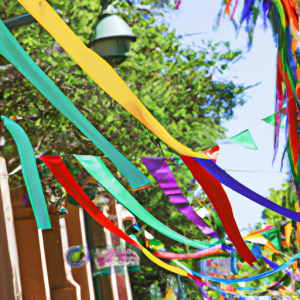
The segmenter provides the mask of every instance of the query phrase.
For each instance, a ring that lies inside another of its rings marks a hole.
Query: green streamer
[[[43,95],[62,113],[81,130],[83,134],[87,136],[101,151],[106,154],[109,158],[120,170],[126,178],[133,189],[137,189],[151,185],[153,186],[152,182],[144,175],[96,130],[96,129],[80,112],[57,87],[51,80],[35,63],[24,50],[6,27],[0,19],[0,53],[18,69]]]
[[[8,118],[2,115],[1,118],[13,137],[17,146],[20,157],[22,168],[23,175],[31,204],[37,224],[38,229],[51,229],[51,225],[46,203],[39,176],[35,158],[32,146],[25,132],[19,125]]]
[[[168,227],[159,221],[143,208],[134,198],[120,183],[107,168],[100,158],[94,156],[74,155],[74,156],[89,173],[110,193],[114,196],[117,201],[119,202],[131,212],[144,222],[156,230],[169,237],[177,241],[191,246],[197,248],[205,249],[217,244],[221,242],[214,239],[212,243],[193,240],[188,239],[172,230]]]

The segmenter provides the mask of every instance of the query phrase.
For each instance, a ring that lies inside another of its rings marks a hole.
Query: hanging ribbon
[[[153,255],[139,243],[131,238],[126,234],[118,227],[114,224],[106,217],[104,215],[89,198],[80,187],[75,179],[69,171],[63,162],[60,156],[41,156],[40,158],[47,166],[51,172],[60,183],[65,189],[81,206],[85,211],[99,223],[104,227],[120,238],[124,239],[129,244],[136,247],[140,247],[143,253],[152,261],[156,264],[165,269],[169,271],[183,276],[187,276],[187,272],[177,267],[172,266],[165,263],[157,258]]]
[[[212,237],[216,237],[218,236],[216,232],[197,214],[193,208],[189,203],[182,192],[177,183],[172,172],[167,163],[166,158],[162,157],[142,157],[141,159],[143,163],[154,178],[170,201],[175,207],[201,230],[205,234]]]
[[[292,224],[290,221],[289,223],[284,226],[284,227],[286,242],[287,247],[291,246],[290,245],[290,240],[291,234],[293,229]]]
[[[25,182],[26,187],[37,224],[38,229],[51,229],[51,224],[44,195],[41,184],[36,163],[34,154],[32,146],[24,130],[19,125],[8,118],[2,115],[1,118],[7,128],[10,132],[17,146],[20,157],[22,168],[23,175]]]
[[[191,259],[205,257],[205,256],[209,256],[217,254],[224,253],[222,250],[222,245],[217,245],[210,248],[193,253],[188,253],[182,254],[178,253],[166,252],[162,252],[156,251],[155,250],[154,255],[160,258],[167,259]]]
[[[230,239],[241,256],[250,266],[257,261],[251,252],[246,245],[241,236],[233,215],[231,205],[227,196],[220,182],[216,179],[204,168],[200,165],[197,166],[194,159],[191,157],[180,155],[181,158],[190,170],[197,181],[201,186],[209,198],[212,202],[215,209]]]
[[[126,178],[133,189],[145,188],[153,185],[149,179],[148,179],[131,163],[116,149],[110,144],[67,98],[50,79],[35,63],[26,52],[19,44],[0,19],[0,53],[18,69],[43,95],[62,113],[73,123],[114,163]]]

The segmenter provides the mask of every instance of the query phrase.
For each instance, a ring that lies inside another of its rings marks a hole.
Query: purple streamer
[[[263,256],[261,256],[266,263],[273,269],[275,269],[279,267],[279,265],[278,265],[272,261],[267,258]],[[282,270],[289,276],[293,277],[298,281],[300,281],[300,278],[293,272],[287,269]]]
[[[163,191],[168,197],[171,203],[184,215],[198,227],[205,234],[212,237],[218,237],[217,233],[194,211],[193,207],[189,204],[187,200],[178,186],[172,172],[167,163],[166,158],[156,157],[147,157],[149,158],[142,157],[141,159],[143,163],[151,174],[155,179]]]
[[[300,213],[290,210],[275,203],[267,199],[256,193],[240,183],[228,174],[218,166],[211,160],[198,158],[196,156],[195,160],[203,167],[213,176],[223,184],[240,194],[257,203],[281,215],[296,221],[300,223]]]

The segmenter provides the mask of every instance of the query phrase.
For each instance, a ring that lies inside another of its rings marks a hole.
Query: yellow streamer
[[[300,224],[298,221],[297,223],[297,236],[298,250],[300,250]],[[298,200],[295,205],[295,210],[296,212],[300,212]]]
[[[165,269],[177,274],[184,276],[188,276],[188,273],[185,271],[177,267],[169,265],[165,263],[159,259],[157,258],[153,255],[146,249],[140,244],[139,245],[140,247],[145,256],[146,256],[152,261],[156,264]]]
[[[286,224],[284,228],[286,240],[286,244],[289,248],[290,244],[290,240],[291,234],[293,229],[292,224],[290,221],[288,224]]]
[[[102,89],[120,104],[150,130],[161,140],[179,153],[188,156],[204,158],[209,159],[205,154],[194,152],[180,143],[169,134],[166,130],[153,116],[130,89],[127,85],[108,63],[90,49],[85,46],[75,34],[66,24],[49,4],[44,0],[18,0],[25,8],[53,37],[78,64]]]

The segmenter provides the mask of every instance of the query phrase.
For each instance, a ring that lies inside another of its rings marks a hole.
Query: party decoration
[[[197,214],[191,205],[190,205],[180,189],[177,184],[173,174],[167,163],[166,158],[154,157],[147,157],[149,158],[142,157],[141,159],[143,163],[154,178],[157,182],[161,188],[168,197],[170,201],[177,209],[197,226],[205,234],[212,237],[216,237],[218,236],[216,232]]]
[[[177,300],[176,296],[173,290],[171,289],[169,289],[165,297],[166,298],[161,299],[164,300]]]
[[[128,86],[124,83],[109,65],[92,51],[85,46],[66,25],[45,0],[36,3],[25,0],[19,2],[25,6],[25,7],[40,24],[50,32],[72,57],[87,73],[97,83],[107,92],[130,112],[163,141],[179,153],[201,158],[209,159],[206,155],[200,153],[196,153],[187,148],[174,139],[157,121],[131,91]],[[147,185],[143,178],[143,183],[138,185],[131,182],[128,173],[126,177],[131,184],[133,188],[139,188]],[[24,60],[21,55],[13,57],[22,57],[16,65],[21,66]],[[6,52],[4,56],[11,59],[10,54]],[[22,68],[23,74],[27,68]],[[116,164],[116,161],[106,153]],[[14,39],[15,46],[18,45]],[[100,68],[102,72],[97,72]],[[126,168],[123,168],[124,173]],[[119,168],[121,167],[117,164]]]
[[[180,155],[181,158],[190,170],[197,181],[201,186],[209,198],[212,202],[217,213],[230,239],[243,259],[251,266],[254,262],[258,262],[246,245],[241,236],[233,215],[232,208],[226,193],[223,188],[220,182],[209,173],[202,165],[196,166],[194,163],[195,160],[191,157]]]
[[[243,147],[249,149],[254,150],[258,150],[258,148],[255,143],[251,135],[249,130],[248,129],[232,137],[226,139],[220,140],[216,140],[216,142],[218,145],[225,144],[235,144]]]
[[[197,248],[207,248],[213,245],[209,243],[193,240],[188,239],[177,233],[166,226],[160,222],[155,218],[140,205],[132,196],[116,179],[108,169],[105,165],[100,158],[93,156],[73,155],[91,175],[108,191],[125,207],[130,211],[137,216],[147,224],[165,235],[177,241],[191,246]]]
[[[237,181],[219,167],[213,162],[209,160],[204,160],[196,158],[194,159],[217,180],[228,187],[241,194],[251,200],[265,207],[286,217],[294,220],[300,223],[300,214],[274,203],[271,201],[259,195]],[[184,161],[183,157],[182,158]]]
[[[210,159],[216,163],[219,152],[219,147],[217,144],[214,148],[203,151],[201,152],[204,154],[210,158]]]
[[[86,265],[89,261],[89,252],[86,246],[75,246],[68,249],[65,255],[66,259],[66,261],[71,268],[78,268]]]
[[[116,149],[99,133],[96,129],[79,111],[57,87],[45,73],[40,69],[19,44],[0,19],[0,38],[1,42],[0,47],[0,53],[15,66],[51,103],[72,122],[112,161],[124,175],[133,189],[138,189],[152,186],[152,183],[131,163]]]
[[[280,230],[277,228],[275,227],[271,229],[263,232],[260,232],[260,234],[270,241],[275,246],[277,250],[280,250],[281,248],[281,237]]]
[[[284,227],[286,242],[287,247],[289,247],[291,243],[290,242],[291,234],[293,229],[292,224],[290,221],[289,223],[284,226]]]
[[[51,225],[46,203],[39,176],[32,146],[24,130],[16,123],[10,119],[2,115],[1,118],[8,130],[9,130],[15,141],[19,152],[22,168],[24,178],[28,194],[34,214],[37,223],[38,229],[51,229]]]
[[[259,234],[250,234],[246,236],[245,235],[244,240],[258,244],[264,245],[264,248],[272,253],[274,253],[278,254],[279,252],[275,246],[267,239],[261,235]]]
[[[154,255],[161,258],[166,259],[188,259],[199,258],[216,254],[223,253],[222,249],[222,245],[217,245],[210,248],[196,252],[192,253],[187,253],[183,254],[167,252],[160,252],[158,251],[154,252]]]
[[[274,113],[276,114],[270,115],[270,116],[263,119],[261,120],[273,126],[275,126],[277,121],[277,117],[278,113]],[[281,129],[285,129],[286,125],[286,119],[287,121],[286,115],[284,115],[280,110],[281,117],[280,115],[281,120],[280,118],[280,124],[279,128]]]
[[[107,218],[96,206],[89,198],[80,187],[72,175],[66,167],[62,160],[60,156],[41,156],[40,159],[45,163],[52,173],[67,191],[81,206],[85,210],[98,222],[104,227],[133,246],[141,249],[144,254],[152,261],[163,268],[170,271],[180,275],[187,276],[187,272],[181,269],[167,264],[157,258],[153,255],[146,249],[136,240],[130,237],[126,234],[118,227]]]

